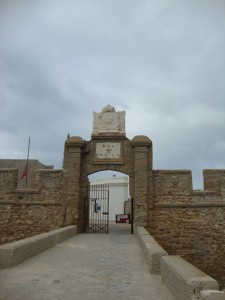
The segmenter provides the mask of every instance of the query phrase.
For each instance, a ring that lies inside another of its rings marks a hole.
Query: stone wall
[[[109,170],[121,172],[129,176],[129,185],[131,198],[134,200],[133,203],[134,210],[133,217],[135,225],[147,225],[147,220],[148,206],[152,206],[152,182],[151,178],[152,162],[152,144],[150,139],[145,136],[136,136],[131,140],[122,135],[106,135],[102,134],[98,136],[92,136],[92,141],[85,141],[83,150],[81,150],[81,179],[80,208],[80,216],[84,216],[84,204],[86,203],[87,195],[87,182],[86,182],[88,175],[95,173],[95,172]],[[96,143],[117,142],[121,144],[121,154],[119,159],[109,160],[111,159],[98,159],[96,156]],[[65,149],[66,156],[68,158],[69,147]],[[73,140],[74,138],[72,137],[67,140],[66,144]],[[67,158],[64,164],[67,168]],[[70,172],[69,168],[67,172]]]
[[[30,188],[32,174],[39,169],[53,169],[53,166],[45,165],[38,160],[33,159],[29,159],[28,175],[27,178],[25,176],[21,181],[20,178],[21,176],[27,163],[27,160],[25,159],[0,159],[0,169],[16,169],[18,170],[18,174],[17,179],[18,177],[17,184],[17,188],[19,189]]]
[[[124,201],[124,214],[129,214],[131,218],[131,200],[127,200],[129,201]]]
[[[2,244],[14,241],[52,230],[63,226],[63,223],[66,209],[62,202],[63,170],[39,170],[35,175],[33,185],[34,189],[24,190],[16,189],[17,183],[17,176],[18,170],[14,169],[0,169],[0,244]]]
[[[225,170],[204,170],[204,191],[192,191],[192,171],[180,170],[167,171],[159,170],[152,171],[152,145],[151,140],[144,136],[137,136],[130,140],[123,136],[102,135],[93,137],[91,141],[86,142],[79,137],[68,137],[65,143],[63,170],[39,170],[32,175],[31,189],[17,189],[18,169],[0,169],[0,244],[7,243],[72,224],[77,225],[78,232],[84,231],[86,218],[86,207],[88,195],[88,175],[98,171],[109,170],[119,171],[128,175],[130,180],[130,194],[133,201],[135,225],[143,225],[155,238],[169,254],[178,254],[197,267],[218,280],[221,286],[225,286],[225,235],[224,231],[225,225]],[[95,157],[96,142],[120,142],[121,148],[121,157],[117,160],[100,160]]]
[[[225,171],[221,170],[204,170],[204,185],[208,189],[203,191],[192,191],[191,171],[153,171],[154,203],[154,209],[150,211],[150,216],[148,230],[169,254],[178,254],[220,282],[220,287],[225,286],[225,230],[224,232],[225,224]]]

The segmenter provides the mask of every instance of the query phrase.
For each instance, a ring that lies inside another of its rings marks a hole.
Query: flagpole
[[[28,147],[27,160],[27,168],[28,169],[26,170],[29,170],[28,165],[29,161],[29,157],[30,145],[30,137],[29,135]],[[28,178],[27,180],[28,177],[28,172],[29,171],[27,171],[26,180],[26,189],[27,187]]]

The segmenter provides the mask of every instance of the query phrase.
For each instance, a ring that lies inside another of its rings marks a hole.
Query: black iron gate
[[[87,229],[86,231],[90,233],[108,233],[109,229],[109,185],[105,185],[101,184],[102,185],[90,185],[88,204]]]

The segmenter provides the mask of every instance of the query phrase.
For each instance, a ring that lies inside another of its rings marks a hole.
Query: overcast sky
[[[92,132],[93,111],[99,112],[108,104],[114,106],[117,111],[126,111],[126,135],[130,139],[139,134],[148,136],[153,142],[153,169],[188,169],[193,171],[194,188],[202,187],[202,169],[213,168],[225,168],[225,0],[57,0],[0,0],[0,159],[26,159],[28,139],[31,136],[30,158],[39,159],[42,163],[62,168],[64,142],[68,133],[90,140]]]

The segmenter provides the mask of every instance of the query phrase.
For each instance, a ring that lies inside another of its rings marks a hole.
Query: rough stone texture
[[[16,189],[17,183],[18,170],[16,169],[8,169],[2,168],[4,169],[0,169],[0,198],[1,200],[8,199],[13,197],[12,195],[15,189]]]
[[[30,184],[32,179],[33,173],[39,169],[53,169],[53,166],[50,166],[42,164],[40,161],[32,159],[29,159],[28,175],[27,178],[25,176],[21,181],[20,178],[21,176],[27,163],[27,159],[0,159],[0,169],[17,169],[18,171],[18,176],[17,187],[18,189],[31,188]]]
[[[63,170],[38,170],[32,177],[31,190],[17,190],[18,169],[0,169],[0,244],[7,243],[62,227],[74,224],[78,226],[78,232],[84,232],[86,227],[88,191],[89,184],[88,175],[100,171],[110,170],[117,171],[129,175],[130,194],[133,201],[134,226],[144,226],[162,247],[170,254],[178,254],[217,280],[221,287],[225,286],[225,238],[224,234],[225,220],[225,170],[204,170],[204,191],[193,191],[191,171],[183,170],[152,170],[152,142],[148,137],[140,135],[130,140],[122,134],[116,133],[101,133],[92,135],[91,141],[84,141],[81,137],[69,136],[65,142]],[[119,159],[99,159],[96,155],[96,146],[98,142],[120,143],[121,153]]]
[[[225,173],[220,170],[217,173],[216,170],[208,170],[203,173],[208,175],[207,182],[210,174],[210,182],[213,182],[213,174],[216,174],[215,182],[220,182],[220,189],[215,190],[213,184],[213,190],[197,191],[192,191],[191,184],[191,173],[188,171],[153,171],[154,201],[154,210],[151,211],[150,216],[148,230],[166,251],[170,254],[178,254],[197,267],[213,277],[218,281],[221,287],[225,285],[225,275],[224,271],[225,267],[225,249],[224,245],[225,241],[224,229],[225,223],[225,201],[223,193]]]
[[[225,292],[221,291],[209,290],[203,290],[205,291],[201,291],[200,294],[201,295],[199,299],[200,300],[225,300]]]
[[[78,136],[68,137],[65,143],[64,154],[64,163],[63,167],[65,172],[64,189],[64,202],[67,209],[67,215],[64,217],[66,225],[73,224],[78,224],[78,232],[83,231],[82,226],[81,228],[82,220],[84,217],[83,205],[86,205],[81,202],[81,179],[80,181],[81,173],[81,168],[82,158],[83,154],[82,149],[84,145],[84,141]]]
[[[109,105],[105,106],[100,113],[93,112],[93,134],[105,133],[114,132],[119,133],[125,135],[125,111],[122,111],[116,112],[115,108]]]
[[[204,170],[203,175],[204,173],[204,189],[207,190],[213,190],[217,191],[221,193],[221,195],[225,195],[225,170]]]
[[[0,193],[0,244],[8,243],[58,228],[62,226],[64,209],[63,211],[62,194],[62,177],[63,173],[62,170],[39,170],[36,175],[37,179],[36,184],[37,189],[29,190],[16,190],[17,174],[17,170],[0,170],[0,182],[1,186]]]
[[[154,205],[158,203],[162,204],[163,203],[171,203],[169,204],[180,202],[188,202],[191,200],[192,182],[191,171],[187,170],[153,170],[153,179],[154,201]]]
[[[218,289],[218,284],[215,280],[192,265],[190,264],[179,256],[163,256],[161,259],[161,275],[162,281],[169,289],[174,296],[179,300],[191,300],[195,299],[195,300],[199,299],[201,290],[210,289],[214,289],[214,290]]]
[[[22,240],[10,243],[0,246],[0,268],[7,268],[11,267],[20,263],[26,259],[31,257],[63,241],[68,238],[73,237],[76,233],[76,226],[70,226],[58,229],[57,229],[50,232],[37,235],[36,236],[23,239]]]
[[[145,259],[148,266],[151,274],[156,274],[160,275],[160,261],[162,256],[167,255],[167,253],[155,240],[142,226],[137,226],[135,232],[136,230],[136,234],[139,241],[144,254]]]
[[[131,217],[131,201],[129,200],[127,201],[125,201],[124,204],[124,212],[125,214],[129,214]]]
[[[93,135],[91,141],[87,141],[85,142],[81,151],[81,163],[80,176],[81,184],[79,198],[79,219],[85,218],[85,204],[87,201],[87,188],[88,184],[87,180],[87,176],[95,172],[109,170],[117,171],[129,175],[130,183],[130,194],[134,202],[134,223],[137,225],[147,226],[148,218],[148,209],[152,204],[152,181],[147,179],[151,178],[152,158],[152,152],[151,141],[145,136],[136,136],[131,141],[122,135],[114,134],[101,134],[97,135]],[[96,156],[95,149],[96,151],[96,143],[101,142],[114,142],[116,141],[121,144],[121,157],[118,159],[107,159],[99,160]],[[71,177],[70,171],[68,169],[68,176]],[[69,149],[65,149],[66,154]],[[85,224],[83,224],[84,228]]]

